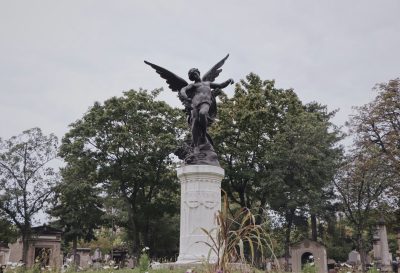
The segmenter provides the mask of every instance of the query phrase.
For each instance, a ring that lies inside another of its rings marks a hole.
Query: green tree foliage
[[[323,237],[323,241],[327,249],[327,256],[332,259],[338,262],[344,262],[348,260],[348,253],[354,249],[354,244],[350,234],[346,232],[347,226],[348,228],[347,220],[342,213],[335,213],[338,209],[333,212],[333,217],[329,221],[327,225],[327,230]]]
[[[104,102],[104,104],[95,103],[81,119],[71,125],[71,130],[64,136],[61,151],[62,156],[68,163],[72,161],[77,162],[84,161],[91,166],[95,166],[95,179],[98,187],[102,188],[107,196],[116,200],[112,205],[118,214],[116,218],[117,224],[126,228],[131,250],[137,254],[141,247],[148,244],[151,237],[150,231],[154,229],[154,225],[162,225],[162,222],[153,219],[161,219],[167,214],[176,214],[178,205],[178,185],[171,156],[177,145],[177,139],[182,133],[180,129],[184,123],[184,119],[179,110],[171,108],[165,102],[155,101],[156,96],[161,91],[157,90],[150,93],[142,90],[138,91],[126,91],[122,97],[114,97]]]
[[[292,225],[299,227],[308,225],[304,215],[311,215],[313,239],[317,239],[316,233],[316,216],[325,217],[333,195],[332,182],[338,162],[342,153],[337,144],[340,138],[340,133],[328,120],[335,114],[326,112],[326,108],[314,103],[305,106],[302,111],[293,114],[289,112],[275,137],[272,149],[271,163],[273,163],[272,176],[268,178],[267,187],[265,194],[269,199],[272,208],[284,216],[286,224],[286,247],[290,242],[290,232]]]
[[[58,179],[56,174],[49,163],[57,157],[57,140],[56,136],[52,134],[45,136],[39,128],[34,128],[23,132],[23,133],[17,136],[12,137],[8,140],[0,140],[0,209],[13,223],[17,228],[23,240],[23,261],[26,262],[28,243],[33,217],[46,206]]]
[[[262,187],[266,177],[271,176],[271,163],[269,159],[271,155],[270,151],[273,144],[272,140],[278,132],[287,111],[291,111],[296,105],[301,106],[295,94],[290,90],[279,90],[274,87],[274,81],[262,81],[257,75],[251,74],[246,79],[237,84],[233,98],[222,98],[218,114],[219,122],[215,124],[212,131],[220,157],[226,173],[226,178],[222,183],[232,201],[243,207],[253,208],[260,202],[259,206],[263,207],[267,200],[259,198],[263,190],[267,190]]]
[[[340,138],[339,130],[330,121],[334,114],[327,112],[327,108],[316,103],[303,105],[292,89],[286,90],[276,88],[273,81],[262,81],[256,74],[250,74],[236,86],[235,93],[232,99],[223,98],[219,110],[219,122],[213,127],[213,134],[222,163],[226,173],[226,177],[223,181],[223,187],[228,193],[231,200],[243,207],[256,208],[261,212],[268,206],[282,216],[285,221],[287,233],[285,245],[287,256],[290,239],[290,233],[294,223],[299,227],[307,224],[306,214],[317,214],[321,213],[322,208],[331,195],[331,190],[329,186],[333,177],[337,162],[341,155],[341,149],[336,145]]]
[[[17,236],[17,230],[16,230],[14,225],[9,220],[5,214],[4,216],[1,210],[0,212],[0,243],[5,243],[14,242]]]
[[[73,242],[73,254],[75,257],[78,240],[90,241],[95,238],[94,232],[102,223],[102,218],[104,213],[102,209],[102,198],[100,196],[101,191],[96,184],[96,166],[93,161],[85,160],[76,160],[76,158],[66,156],[65,158],[67,165],[61,172],[63,180],[59,183],[55,189],[56,194],[53,203],[53,208],[49,211],[50,215],[57,219],[53,224],[63,229],[63,233],[64,243]]]

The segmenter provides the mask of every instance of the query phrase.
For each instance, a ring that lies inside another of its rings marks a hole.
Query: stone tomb
[[[315,241],[310,240],[306,239],[290,246],[290,255],[291,259],[290,260],[292,272],[296,273],[300,273],[302,271],[302,267],[306,263],[313,261],[315,263],[316,271],[319,273],[328,273],[327,266],[327,261],[326,248],[321,244]]]
[[[5,265],[6,265],[9,260],[9,249],[8,244],[0,242],[0,266]]]
[[[41,260],[42,266],[48,266],[54,268],[60,268],[62,263],[61,242],[61,231],[50,227],[45,225],[32,228],[32,235],[29,244],[27,256],[27,262],[26,266],[31,267],[35,264],[35,260],[37,259]],[[20,238],[14,243],[10,245],[9,262],[13,263],[17,263],[22,260],[22,256],[23,248],[22,239]]]

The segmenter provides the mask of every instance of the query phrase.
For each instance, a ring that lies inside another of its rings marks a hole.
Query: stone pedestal
[[[216,223],[215,216],[217,211],[221,209],[221,181],[224,176],[224,171],[221,167],[208,165],[186,165],[177,169],[177,175],[181,184],[181,200],[180,233],[180,241],[179,254],[177,263],[194,263],[206,260],[209,254],[210,248],[203,242],[210,242],[209,237],[200,229],[203,228],[208,231],[216,227]],[[215,260],[215,255],[211,255],[209,260]]]
[[[384,223],[380,223],[379,226],[379,231],[381,254],[381,260],[382,266],[381,271],[387,272],[391,272],[392,268],[391,264],[392,262],[392,258],[389,252],[389,248],[388,243],[386,228]]]

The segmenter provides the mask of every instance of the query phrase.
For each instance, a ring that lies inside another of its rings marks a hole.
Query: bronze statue
[[[235,82],[231,79],[219,84],[213,82],[222,70],[221,68],[225,61],[229,56],[229,54],[215,65],[201,78],[199,70],[195,68],[190,69],[188,73],[189,78],[193,83],[188,84],[185,80],[166,69],[146,61],[144,62],[151,66],[162,78],[166,80],[171,90],[178,93],[178,97],[184,105],[186,114],[188,115],[188,122],[191,128],[192,139],[190,144],[179,149],[176,154],[187,164],[196,164],[219,165],[216,154],[213,148],[213,142],[206,130],[213,122],[217,112],[216,101],[216,97],[221,93],[221,89]]]

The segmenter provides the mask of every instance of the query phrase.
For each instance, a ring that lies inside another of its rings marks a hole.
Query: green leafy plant
[[[149,270],[150,266],[150,259],[147,253],[147,252],[149,248],[148,247],[144,247],[146,248],[143,248],[142,253],[139,259],[139,270],[141,273],[146,272]]]
[[[374,266],[370,268],[369,268],[367,272],[368,273],[380,273],[380,271]]]
[[[232,272],[232,263],[237,263],[246,264],[249,260],[253,265],[256,251],[261,252],[261,257],[264,257],[264,251],[267,247],[272,254],[273,258],[276,259],[272,247],[271,239],[262,224],[256,224],[256,217],[249,209],[245,208],[239,209],[233,214],[230,213],[229,206],[226,193],[224,192],[223,206],[221,211],[216,214],[217,227],[210,230],[202,229],[209,239],[207,242],[202,242],[210,247],[207,263],[207,271],[212,272]],[[209,260],[213,253],[217,258],[216,262]]]
[[[306,263],[303,268],[301,272],[304,273],[317,273],[317,271],[315,265],[316,264]]]

